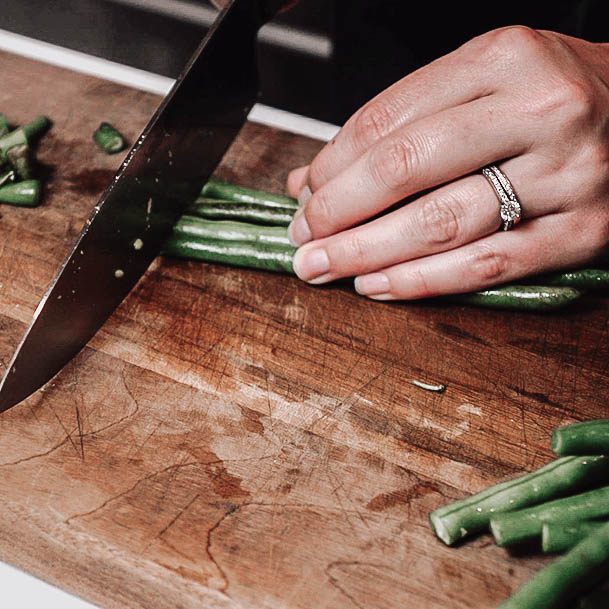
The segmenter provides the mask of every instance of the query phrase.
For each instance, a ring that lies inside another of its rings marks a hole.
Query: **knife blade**
[[[146,271],[188,203],[195,199],[235,138],[257,98],[258,80],[256,54],[256,39],[259,28],[280,7],[277,1],[231,0],[223,4],[224,8],[174,86],[144,130],[90,216],[76,244],[42,299],[0,385],[0,413],[22,401],[54,377],[91,339],[124,299]]]

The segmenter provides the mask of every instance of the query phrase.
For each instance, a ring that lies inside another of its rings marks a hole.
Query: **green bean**
[[[231,201],[238,203],[262,205],[266,207],[273,207],[290,209],[295,211],[298,207],[298,202],[294,199],[288,196],[270,193],[231,184],[212,177],[204,187],[201,192],[202,197]]]
[[[93,134],[93,140],[102,151],[109,155],[118,153],[122,151],[126,148],[126,141],[123,135],[112,125],[104,121]]]
[[[605,577],[609,568],[609,523],[605,523],[594,535],[590,535],[569,552],[540,571],[509,599],[502,604],[498,609],[555,609],[564,608],[568,603],[577,599],[581,594],[589,591]]]
[[[553,522],[570,523],[609,517],[609,485],[576,495],[559,499],[517,511],[496,515],[491,518],[490,527],[497,544],[501,546],[510,546],[533,540],[541,536],[543,524],[547,522]],[[589,461],[596,457],[588,457]]]
[[[487,530],[492,517],[498,513],[509,512],[544,502],[609,480],[609,457],[579,457],[558,459],[533,472],[512,480],[495,485],[467,498],[440,508],[430,513],[429,519],[434,532],[444,543],[451,545],[467,536]]]
[[[41,183],[37,180],[29,180],[6,185],[0,188],[0,203],[7,203],[15,206],[28,207],[35,207],[40,203]]]
[[[14,169],[16,174],[20,180],[30,180],[33,176],[31,148],[26,144],[22,144],[10,148],[7,153],[7,159]]]
[[[186,215],[179,220],[174,228],[173,234],[174,238],[180,238],[191,241],[199,241],[203,242],[210,241],[224,243],[228,245],[232,242],[247,243],[254,245],[281,247],[293,253],[296,249],[291,246],[288,238],[286,229],[279,227],[264,227],[246,223],[226,221],[210,221]]]
[[[231,201],[224,201],[201,197],[187,208],[186,214],[212,220],[233,220],[271,226],[289,226],[294,214],[293,210],[289,208],[271,207],[259,204],[247,204]]]
[[[449,299],[457,302],[490,308],[517,310],[545,311],[562,308],[571,304],[580,299],[584,294],[575,288],[563,287],[551,287],[524,285],[507,285],[473,293],[450,296]]]
[[[32,121],[22,127],[26,138],[27,142],[30,142],[41,135],[50,127],[51,123],[50,119],[47,117],[42,115],[37,117]]]
[[[44,116],[39,116],[29,123],[7,134],[0,138],[0,161],[7,161],[7,154],[10,149],[16,146],[25,145],[29,144],[33,139],[40,135],[49,127],[50,123],[49,119]]]
[[[569,550],[579,543],[587,536],[593,533],[603,526],[605,522],[595,521],[584,521],[580,522],[567,523],[557,522],[547,522],[542,525],[542,550],[546,553],[561,553]]]
[[[27,145],[28,142],[24,128],[19,128],[0,138],[0,161],[4,163],[7,159],[7,155],[8,151],[16,146],[23,145]]]
[[[552,449],[557,455],[609,454],[609,420],[594,420],[574,424],[555,429],[552,434],[551,445]]]
[[[539,285],[570,287],[586,290],[600,290],[609,288],[609,270],[597,269],[577,269],[549,274],[536,277],[531,280]]]
[[[171,237],[164,245],[163,251],[164,255],[192,260],[198,260],[208,262],[221,263],[255,269],[293,273],[292,264],[293,252],[289,248],[240,242],[234,241],[229,243],[223,242],[191,240],[175,237]]]

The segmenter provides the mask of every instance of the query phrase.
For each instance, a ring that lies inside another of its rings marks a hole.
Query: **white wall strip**
[[[16,34],[0,29],[0,49],[43,62],[101,78],[127,86],[160,95],[166,95],[175,82],[171,79],[135,68],[88,55],[83,53]],[[250,120],[290,132],[326,141],[332,139],[339,130],[338,126],[260,104],[257,104],[249,115]]]
[[[0,585],[2,589],[2,606],[11,609],[42,607],[46,609],[96,609],[94,605],[88,603],[44,582],[0,562]]]
[[[284,25],[271,23],[262,28],[260,34],[261,41],[313,56],[323,59],[329,59],[333,51],[332,41],[328,37],[304,31]],[[211,7],[195,4],[181,0],[111,0],[115,3],[134,7],[206,27],[211,27],[219,11]]]
[[[137,88],[149,92],[164,95],[170,90],[174,81],[168,78],[110,61],[16,34],[0,29],[0,49],[36,60],[82,73],[97,76],[120,84]]]

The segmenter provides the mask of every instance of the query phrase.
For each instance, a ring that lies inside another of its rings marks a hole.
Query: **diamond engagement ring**
[[[511,183],[505,174],[495,165],[490,165],[483,168],[481,172],[493,189],[500,203],[500,214],[502,223],[501,227],[503,231],[511,230],[514,226],[520,222],[522,210],[520,202],[515,192]]]

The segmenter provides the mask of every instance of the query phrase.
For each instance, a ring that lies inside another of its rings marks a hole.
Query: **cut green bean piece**
[[[30,180],[33,176],[33,162],[30,147],[26,144],[22,144],[13,147],[7,151],[7,159],[14,169],[16,174],[20,180]]]
[[[252,223],[269,226],[279,226],[288,227],[293,217],[294,211],[288,208],[270,207],[258,204],[247,204],[231,201],[225,201],[209,198],[200,197],[196,202],[188,207],[186,214],[212,220],[231,220]]]
[[[0,161],[6,161],[8,151],[15,146],[26,145],[35,138],[42,134],[49,126],[50,122],[48,118],[44,116],[39,116],[31,122],[1,137],[0,138]]]
[[[561,455],[609,454],[609,420],[594,420],[574,424],[555,429],[552,434],[551,447],[556,454]]]
[[[535,283],[543,285],[554,286],[572,287],[581,289],[600,290],[609,289],[609,270],[599,269],[578,269],[539,276],[532,279]]]
[[[4,163],[7,159],[7,154],[9,150],[17,146],[23,145],[27,145],[28,141],[24,130],[21,127],[0,138],[0,161]]]
[[[492,517],[499,513],[517,510],[544,502],[609,481],[609,457],[574,457],[558,459],[533,472],[512,480],[501,483],[486,489],[477,494],[452,504],[444,506],[430,513],[429,520],[436,535],[447,545],[451,545],[468,536],[487,530]]]
[[[8,121],[5,115],[0,113],[0,137],[4,137],[6,135],[10,132],[10,128],[8,122]]]
[[[126,141],[123,135],[112,125],[104,121],[95,132],[93,135],[93,140],[102,151],[109,155],[118,153],[122,151],[126,148]]]
[[[502,604],[499,609],[563,609],[571,602],[576,600],[583,593],[587,593],[605,577],[609,568],[609,522],[594,534],[589,536],[572,550],[537,573],[534,577],[509,599]]]
[[[27,141],[30,142],[34,139],[42,135],[50,127],[51,123],[50,119],[47,117],[42,115],[37,117],[29,123],[22,127]]]
[[[606,523],[598,521],[583,521],[581,522],[566,523],[558,522],[548,522],[543,524],[542,529],[542,550],[546,553],[562,553],[571,549],[590,534],[592,534]]]
[[[197,260],[207,262],[220,263],[249,268],[280,272],[293,273],[292,262],[293,252],[290,248],[256,245],[251,243],[207,241],[190,240],[173,236],[164,244],[163,251],[164,255],[191,260]]]
[[[508,285],[500,287],[493,288],[473,293],[450,296],[450,300],[466,304],[490,308],[513,310],[545,311],[558,309],[568,306],[581,298],[584,294],[575,288],[565,287],[552,287],[521,285]]]
[[[500,546],[511,546],[532,541],[540,537],[544,522],[555,522],[570,523],[609,517],[609,485],[579,494],[548,502],[543,504],[509,513],[496,515],[491,518],[490,527],[496,542]],[[590,456],[590,460],[595,458]]]
[[[5,203],[16,206],[27,207],[35,207],[39,204],[41,192],[41,183],[37,180],[29,180],[6,185],[0,188],[0,203]]]
[[[271,207],[285,208],[294,210],[298,209],[298,203],[295,199],[288,196],[271,193],[231,184],[212,177],[204,187],[201,192],[201,196],[211,198],[249,204],[256,204]]]

